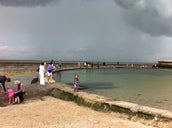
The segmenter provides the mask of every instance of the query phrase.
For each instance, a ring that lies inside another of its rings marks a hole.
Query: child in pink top
[[[9,104],[13,103],[14,99],[14,94],[15,94],[13,89],[9,87],[8,88],[7,93],[8,91]]]

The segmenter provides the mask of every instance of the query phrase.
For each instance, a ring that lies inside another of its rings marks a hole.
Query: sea
[[[111,98],[115,100],[131,102],[134,103],[151,107],[163,109],[172,110],[172,69],[164,69],[142,68],[98,68],[94,69],[88,68],[90,69],[65,70],[54,74],[54,79],[59,82],[68,83],[74,84],[73,83],[74,79],[74,75],[77,73],[79,75],[80,85],[84,86],[87,88],[85,89],[80,91],[83,91],[104,96]]]

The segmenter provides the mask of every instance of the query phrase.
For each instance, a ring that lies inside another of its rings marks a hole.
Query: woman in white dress
[[[39,67],[39,75],[40,81],[40,85],[45,85],[44,75],[45,73],[45,63],[43,62],[42,61]]]

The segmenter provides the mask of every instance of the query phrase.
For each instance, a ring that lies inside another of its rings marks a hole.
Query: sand
[[[142,121],[136,119],[130,120],[118,113],[112,112],[99,112],[83,106],[80,106],[73,102],[65,101],[55,98],[48,96],[49,85],[44,86],[40,86],[39,83],[33,85],[29,85],[31,80],[38,75],[36,72],[33,72],[28,74],[28,73],[24,74],[20,73],[11,76],[12,82],[8,84],[15,88],[13,81],[17,79],[24,83],[26,87],[27,92],[25,96],[25,102],[21,104],[13,105],[8,105],[6,94],[1,89],[0,94],[0,127],[3,128],[20,128],[18,127],[25,128],[119,128],[117,127],[124,128],[151,128],[155,124],[149,123],[146,124],[138,123]],[[167,128],[171,128],[172,126],[168,121],[167,123],[159,124],[158,127]]]
[[[150,128],[140,123],[133,122],[126,120],[118,118],[116,114],[114,113],[108,113],[98,112],[82,106],[79,106],[72,102],[69,102],[58,99],[52,97],[46,96],[47,97],[42,97],[42,99],[33,100],[29,100],[24,103],[25,104],[7,106],[7,107],[0,108],[1,118],[0,123],[0,127],[7,128],[17,128],[21,127],[26,128],[76,128],[118,128],[116,127],[125,128]]]

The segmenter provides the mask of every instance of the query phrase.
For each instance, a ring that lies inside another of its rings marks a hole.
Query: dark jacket
[[[5,92],[6,92],[5,83],[7,79],[7,77],[5,76],[0,76],[0,82],[2,85]]]

